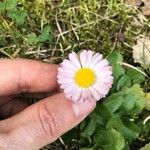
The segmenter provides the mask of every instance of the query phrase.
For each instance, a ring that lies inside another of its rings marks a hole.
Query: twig
[[[127,63],[123,63],[125,62],[121,63],[123,66],[126,66],[135,70],[139,72],[145,76],[148,77],[148,75],[146,73],[135,67],[134,66]]]

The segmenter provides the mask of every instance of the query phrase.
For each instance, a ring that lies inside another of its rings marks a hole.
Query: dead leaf
[[[149,7],[150,9],[150,0],[142,0],[144,3],[145,7]]]
[[[148,16],[150,15],[150,0],[142,0],[144,3],[144,8],[143,6],[142,11],[143,15]]]
[[[133,54],[134,62],[136,63],[140,63],[144,68],[148,69],[149,68],[150,70],[150,38],[148,37],[138,37],[137,42],[137,44],[133,46]]]
[[[142,14],[146,16],[149,16],[150,14],[150,8],[144,7],[142,9]]]
[[[140,6],[142,2],[142,0],[126,0],[126,2],[125,0],[126,4],[133,6]]]

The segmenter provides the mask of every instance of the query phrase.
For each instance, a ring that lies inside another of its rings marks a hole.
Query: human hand
[[[68,100],[64,97],[63,93],[60,93],[56,90],[58,89],[56,76],[57,76],[57,65],[51,65],[30,60],[15,59],[13,60],[0,60],[0,116],[6,119],[0,120],[0,150],[36,150],[54,141],[63,134],[75,126],[83,120],[95,107],[96,103],[94,102],[88,102],[84,104],[76,104]],[[28,106],[27,102],[14,98],[18,95],[22,93],[41,93],[41,92],[45,93],[46,92],[51,93],[55,92],[56,93],[32,105]]]

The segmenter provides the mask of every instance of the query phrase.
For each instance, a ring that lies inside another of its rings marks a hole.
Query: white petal
[[[69,78],[59,78],[58,81],[59,84],[67,83],[71,83],[69,84],[74,83],[74,80]]]
[[[89,50],[87,53],[87,67],[91,65],[93,56],[93,53],[94,55],[93,51]]]
[[[92,99],[92,97],[91,93],[89,89],[83,89],[82,92],[82,98],[85,99]]]
[[[70,84],[69,86],[65,87],[64,92],[68,94],[73,92],[76,87],[74,86],[76,85]]]
[[[88,94],[86,90],[87,89],[82,89],[81,98],[83,99],[87,99],[88,98]]]
[[[75,102],[79,100],[81,96],[81,88],[75,88],[72,95],[72,100]]]
[[[95,67],[100,61],[101,63],[101,61],[103,57],[101,54],[96,53],[93,57],[92,62],[89,67]],[[94,58],[94,56],[95,56],[95,57]]]
[[[101,81],[100,82],[102,81],[104,83],[108,83],[112,84],[113,80],[113,77],[108,75],[102,75],[102,74],[98,76],[97,81],[97,82]]]
[[[58,68],[58,73],[63,74],[63,73],[74,74],[74,71],[67,68],[61,67]]]
[[[69,83],[64,83],[59,86],[61,87],[59,88],[64,89],[72,84]]]
[[[85,50],[81,52],[80,55],[80,59],[81,65],[82,67],[86,67],[87,59],[87,51]]]
[[[71,52],[73,53],[69,54],[69,58],[71,62],[72,60],[72,62],[77,68],[81,68],[81,65],[78,57],[76,53],[75,52]]]
[[[99,93],[106,95],[104,94],[107,94],[109,90],[109,88],[106,84],[102,82],[99,82],[97,83],[93,86],[95,90],[96,89]]]
[[[97,75],[98,76],[104,75],[107,76],[111,76],[112,74],[112,68],[109,66],[102,67],[102,65],[100,68],[96,66],[94,67],[93,68],[93,69]]]
[[[95,100],[100,100],[101,96],[100,94],[95,88],[91,87],[89,89],[92,95]]]
[[[99,53],[95,53],[93,56],[93,60],[94,60],[98,57],[99,57],[100,54]]]
[[[112,74],[112,72],[111,71],[99,70],[95,70],[95,71],[98,77],[99,76],[103,75],[107,76],[111,76]]]
[[[72,78],[72,80],[74,75],[73,74],[65,73],[62,74],[58,73],[57,78]]]
[[[95,68],[99,69],[109,65],[109,62],[105,59],[101,60],[95,67]]]
[[[66,59],[62,62],[62,66],[65,68],[67,68],[73,70],[77,70],[78,69],[75,65],[74,66],[72,62]]]

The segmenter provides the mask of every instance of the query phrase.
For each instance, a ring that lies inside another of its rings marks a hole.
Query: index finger
[[[0,96],[5,96],[14,94],[18,94],[24,92],[49,92],[57,89],[57,65],[53,65],[40,62],[31,60],[19,59],[14,59],[10,60],[6,59],[1,59],[0,62],[0,73],[1,71],[0,80],[1,78],[0,85]]]

